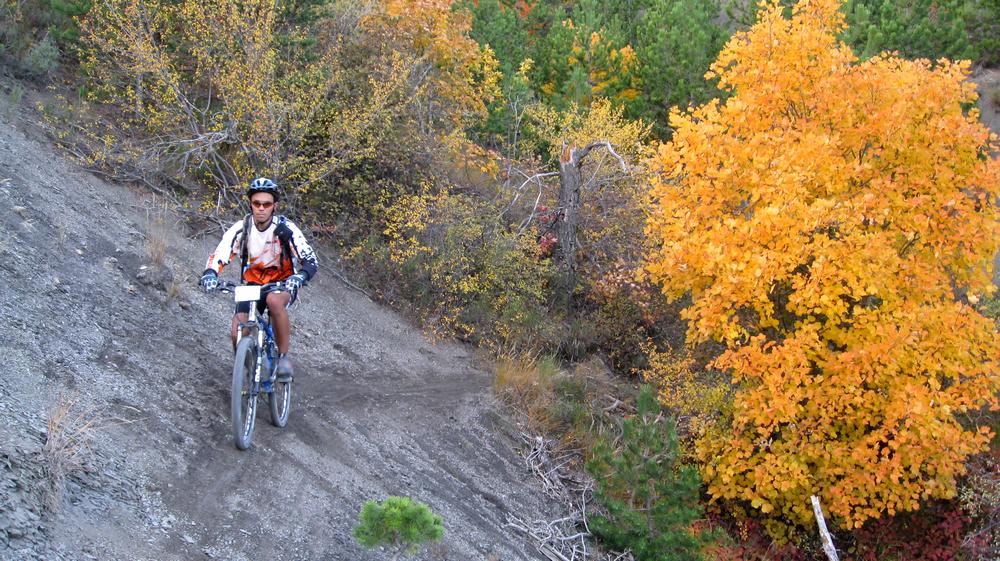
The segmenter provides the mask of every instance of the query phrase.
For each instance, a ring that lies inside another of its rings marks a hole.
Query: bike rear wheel
[[[252,439],[256,414],[256,397],[252,393],[254,375],[257,364],[257,346],[253,338],[245,337],[239,343],[236,349],[232,381],[231,400],[231,419],[235,446],[241,450],[249,449]]]
[[[287,425],[290,410],[292,391],[292,386],[291,382],[279,382],[275,381],[273,385],[273,391],[269,396],[269,406],[272,424],[277,427],[281,428]]]

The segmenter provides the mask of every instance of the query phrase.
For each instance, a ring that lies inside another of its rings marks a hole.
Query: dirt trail
[[[151,259],[149,241],[165,237],[155,218],[174,220],[151,200],[123,186],[107,184],[63,161],[46,143],[0,121],[0,193],[4,200],[0,248],[0,351],[5,366],[0,385],[0,559],[119,559],[182,560],[205,559],[350,560],[389,559],[389,552],[362,550],[349,536],[363,501],[398,493],[424,501],[445,518],[445,540],[417,557],[423,559],[540,559],[531,544],[501,528],[509,512],[524,518],[557,518],[558,507],[547,503],[515,453],[509,427],[490,395],[490,375],[476,368],[469,348],[451,343],[430,344],[405,321],[334,279],[327,259],[295,310],[293,348],[297,369],[292,417],[287,429],[275,429],[261,407],[253,449],[241,453],[232,446],[228,417],[228,391],[231,362],[227,331],[232,304],[222,297],[199,293],[193,283],[221,230],[192,241],[172,231],[162,268]],[[48,411],[61,399],[74,398],[78,410],[95,411],[108,422],[94,434],[86,471],[69,477],[56,515],[46,514],[43,504],[51,475],[43,448]]]

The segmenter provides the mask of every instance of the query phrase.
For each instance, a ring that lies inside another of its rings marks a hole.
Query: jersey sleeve
[[[291,248],[299,260],[300,266],[300,272],[304,273],[307,281],[314,276],[318,269],[318,260],[315,252],[309,244],[301,230],[292,221],[287,221],[287,225],[292,232],[291,243]]]
[[[217,273],[221,273],[223,269],[231,260],[235,255],[242,237],[243,221],[241,220],[228,229],[214,251],[210,255],[206,264],[206,269],[212,269]]]

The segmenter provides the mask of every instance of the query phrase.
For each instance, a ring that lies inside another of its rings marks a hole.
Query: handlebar
[[[283,281],[278,281],[261,285],[261,295],[263,296],[272,292],[290,292]],[[233,293],[236,287],[240,285],[219,278],[215,291],[229,294]]]

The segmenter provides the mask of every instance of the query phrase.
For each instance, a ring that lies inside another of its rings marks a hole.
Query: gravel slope
[[[190,241],[153,200],[123,186],[108,184],[62,160],[47,144],[14,127],[0,113],[0,194],[6,202],[0,216],[0,348],[5,366],[0,385],[0,559],[76,559],[181,560],[204,559],[353,560],[388,559],[391,552],[362,550],[349,535],[363,501],[399,493],[425,501],[445,519],[445,540],[423,552],[418,559],[540,559],[531,545],[502,528],[508,512],[525,518],[558,518],[558,507],[546,503],[515,452],[508,425],[490,394],[490,375],[476,368],[469,348],[450,343],[430,343],[403,320],[337,281],[324,263],[293,314],[297,374],[292,416],[287,429],[274,429],[263,406],[251,451],[236,451],[229,436],[228,395],[231,360],[227,333],[232,304],[221,296],[200,294],[193,284],[221,230]],[[49,410],[67,399],[98,420],[84,468],[68,476],[54,514],[43,507],[53,479],[52,455],[43,452]],[[166,239],[155,218],[165,216],[173,229],[162,268],[151,261],[149,239]]]

